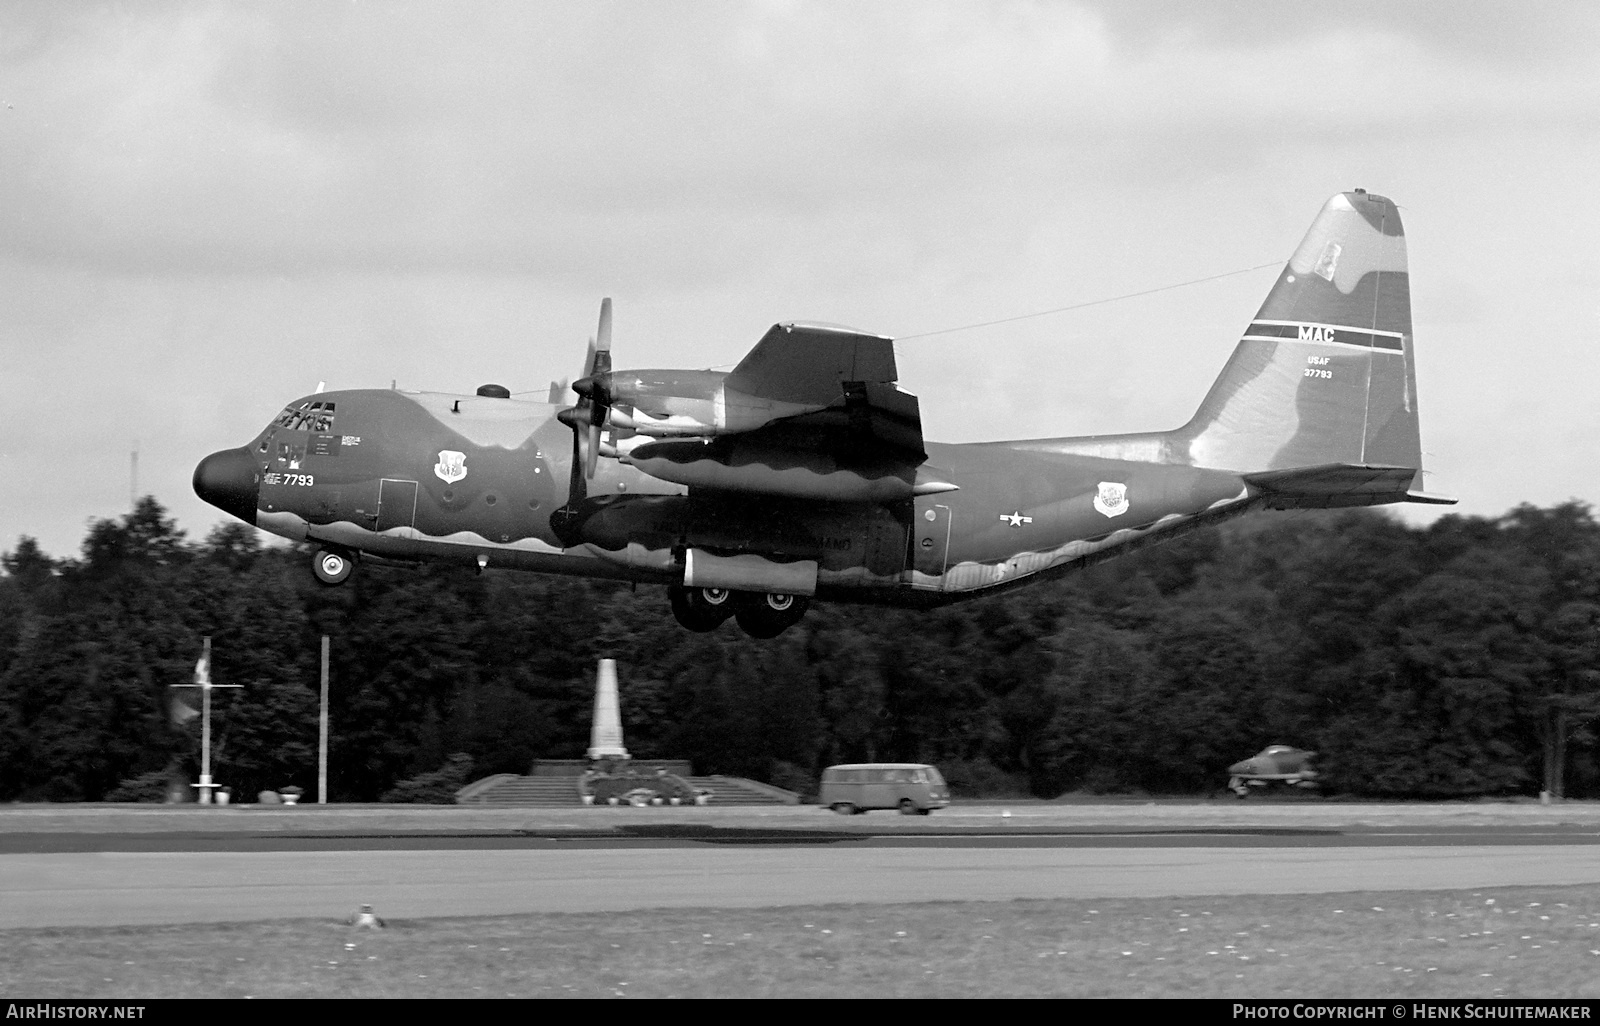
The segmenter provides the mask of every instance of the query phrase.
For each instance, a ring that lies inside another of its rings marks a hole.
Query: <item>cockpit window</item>
[[[308,431],[320,433],[331,433],[333,428],[336,404],[332,401],[305,400],[297,404],[286,408],[274,422],[274,426],[294,431]]]

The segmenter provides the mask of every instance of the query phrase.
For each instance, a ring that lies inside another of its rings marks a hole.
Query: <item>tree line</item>
[[[741,775],[810,793],[822,766],[850,760],[936,763],[959,794],[1055,796],[1065,792],[1217,793],[1231,764],[1274,742],[1316,749],[1329,792],[1368,796],[1440,797],[1537,793],[1558,756],[1567,796],[1600,796],[1594,715],[1600,712],[1600,527],[1586,503],[1519,507],[1496,519],[1448,515],[1423,528],[1374,510],[1266,514],[1229,522],[1048,583],[924,612],[822,603],[779,639],[757,642],[729,628],[705,635],[684,632],[671,617],[661,588],[448,567],[364,567],[340,589],[315,584],[305,548],[262,545],[254,529],[232,522],[191,543],[156,499],[144,497],[128,515],[92,522],[76,557],[53,558],[25,535],[0,563],[0,800],[94,801],[127,794],[126,781],[165,772],[198,776],[198,721],[174,724],[170,685],[191,681],[204,636],[213,638],[212,680],[244,687],[213,693],[213,776],[239,792],[315,786],[320,636],[331,637],[330,800],[373,801],[471,761],[474,776],[527,771],[534,758],[581,758],[587,745],[597,659],[618,659],[626,746],[637,757],[691,759],[697,772]]]

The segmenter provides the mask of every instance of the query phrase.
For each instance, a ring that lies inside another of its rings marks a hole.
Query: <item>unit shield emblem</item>
[[[1098,492],[1093,501],[1093,508],[1108,518],[1120,515],[1129,510],[1125,483],[1111,482],[1099,482]]]
[[[467,474],[467,469],[465,465],[466,454],[458,451],[444,450],[439,452],[439,460],[433,469],[436,476],[447,483],[453,483],[463,479]]]

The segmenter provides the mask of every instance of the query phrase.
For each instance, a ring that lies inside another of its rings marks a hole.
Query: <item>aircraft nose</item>
[[[1252,773],[1255,769],[1253,760],[1247,760],[1236,763],[1228,768],[1228,773],[1234,775],[1240,775]]]
[[[216,452],[204,458],[197,466],[193,478],[193,486],[196,493],[202,500],[252,525],[256,523],[260,478],[254,455],[246,448],[236,448]]]

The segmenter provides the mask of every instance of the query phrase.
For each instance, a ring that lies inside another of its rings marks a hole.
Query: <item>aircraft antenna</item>
[[[1046,316],[1144,296],[1256,271],[1270,267],[1280,267],[1288,261],[1284,259],[1163,286],[1105,298],[1073,304],[1056,308],[983,322],[952,327],[926,332],[897,336],[896,342],[930,337]]]

